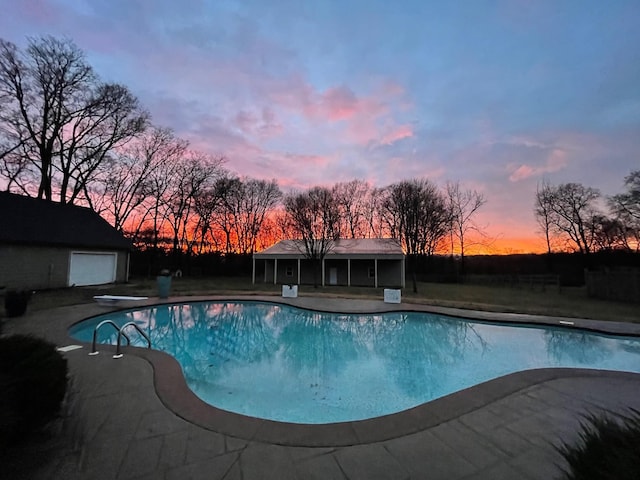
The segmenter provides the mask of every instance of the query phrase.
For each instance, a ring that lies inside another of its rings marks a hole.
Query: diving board
[[[100,305],[109,306],[118,304],[122,302],[137,301],[146,300],[149,298],[145,296],[130,296],[108,295],[97,295],[92,298]]]

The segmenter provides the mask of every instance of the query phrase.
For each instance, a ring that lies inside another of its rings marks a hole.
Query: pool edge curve
[[[640,380],[640,374],[606,370],[559,368],[547,368],[521,371],[496,378],[400,412],[370,419],[326,424],[300,424],[261,419],[223,410],[204,402],[189,388],[178,361],[168,353],[136,347],[124,347],[123,352],[146,360],[152,366],[154,385],[158,397],[167,408],[184,420],[212,431],[247,440],[290,446],[319,447],[336,447],[374,443],[419,432],[473,411],[490,403],[535,385],[557,379],[571,377],[603,377]],[[395,311],[416,311],[445,314],[467,319],[502,323],[530,323],[559,326],[557,318],[526,315],[471,311],[415,304],[401,304],[395,307],[372,300],[364,310],[362,300],[355,307],[351,299],[351,305],[347,312],[376,313]],[[276,297],[254,296],[204,296],[200,297],[174,297],[162,302],[155,299],[136,304],[134,308],[170,303],[209,301],[263,301],[322,311],[345,312],[345,306],[332,310],[327,308],[326,298],[315,298],[323,307],[313,306],[313,297],[306,297],[306,301],[298,302]],[[634,324],[574,319],[576,328],[614,335],[640,336],[640,325]],[[95,315],[69,321],[66,326],[66,332],[74,325]],[[113,308],[108,311],[127,310],[131,308]]]

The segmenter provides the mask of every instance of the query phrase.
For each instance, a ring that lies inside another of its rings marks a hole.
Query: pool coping
[[[506,375],[445,396],[404,411],[371,419],[327,424],[302,424],[281,422],[251,417],[223,410],[206,403],[194,394],[188,386],[179,363],[169,354],[156,350],[137,347],[123,347],[122,352],[145,359],[152,366],[154,385],[159,398],[167,408],[183,419],[207,429],[242,439],[288,446],[321,447],[339,447],[373,443],[409,435],[435,426],[475,410],[495,401],[538,384],[566,377],[602,377],[638,380],[640,375],[636,373],[589,369],[551,368],[528,370]],[[289,305],[294,307],[334,313],[364,313],[411,312],[440,313],[464,319],[497,323],[514,323],[553,326],[563,328],[577,328],[610,335],[640,336],[640,324],[626,323],[475,311],[416,304],[386,304],[381,301],[311,297],[285,298],[273,296],[221,296],[174,297],[164,300],[154,299],[138,302],[126,307],[102,309],[103,313],[164,304],[209,301],[257,301]],[[67,330],[74,324],[97,314],[65,321]],[[100,345],[102,351],[111,352],[116,349],[111,346]],[[559,321],[573,321],[571,326]]]

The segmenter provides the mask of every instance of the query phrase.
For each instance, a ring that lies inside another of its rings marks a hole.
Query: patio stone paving
[[[181,389],[168,393],[162,383],[164,360],[128,349],[121,360],[113,360],[107,350],[96,356],[88,356],[89,346],[65,353],[73,382],[64,418],[55,425],[50,436],[21,448],[5,452],[8,478],[141,480],[146,479],[223,479],[227,480],[278,479],[368,480],[377,479],[546,479],[557,477],[564,462],[554,448],[560,441],[575,441],[583,413],[597,411],[626,412],[629,407],[640,409],[640,374],[560,369],[556,372],[534,371],[508,376],[428,404],[397,418],[348,425],[291,429],[276,422],[241,422],[233,426],[235,416],[218,416],[220,425],[205,418],[202,423],[197,420],[200,410],[188,402],[181,404]],[[94,304],[27,313],[25,317],[5,321],[5,333],[37,333],[61,346],[79,342],[67,337],[66,328],[76,321],[106,311]],[[389,308],[380,302],[307,298],[289,301],[310,308],[330,305],[337,311],[372,311]],[[629,325],[629,333],[638,334],[638,325]],[[345,438],[354,439],[345,445]]]

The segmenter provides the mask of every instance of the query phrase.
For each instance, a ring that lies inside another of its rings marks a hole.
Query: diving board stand
[[[105,306],[112,306],[128,302],[146,300],[149,298],[145,296],[130,296],[108,295],[97,295],[92,298],[100,305]]]

